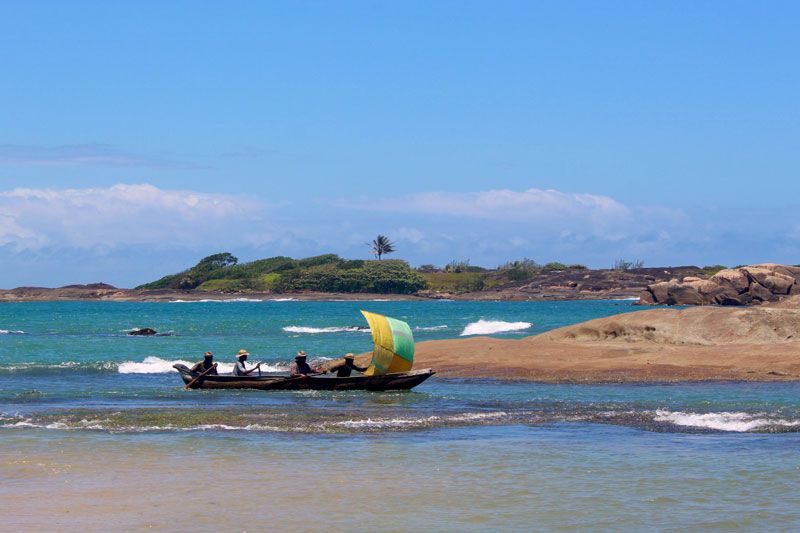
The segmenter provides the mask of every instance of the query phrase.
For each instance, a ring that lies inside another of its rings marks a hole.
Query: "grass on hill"
[[[272,292],[306,291],[399,294],[412,294],[427,287],[426,280],[403,260],[345,260],[334,254],[329,254],[302,259],[295,259],[280,256],[239,264],[237,259],[229,253],[221,253],[204,258],[196,265],[186,270],[137,287],[141,289],[194,289],[229,292],[263,291]]]

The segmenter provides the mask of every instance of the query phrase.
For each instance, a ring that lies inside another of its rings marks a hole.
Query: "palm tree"
[[[395,252],[394,243],[390,241],[388,237],[379,234],[376,239],[372,241],[369,245],[371,248],[371,253],[376,256],[380,261],[382,255]]]

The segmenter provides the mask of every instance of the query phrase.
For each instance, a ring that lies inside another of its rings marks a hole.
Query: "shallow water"
[[[500,337],[515,338],[591,318],[634,310],[628,302],[253,302],[160,304],[85,302],[0,304],[0,330],[24,332],[0,334],[0,496],[12,529],[42,529],[57,519],[68,529],[108,527],[182,529],[186,515],[195,529],[231,528],[231,516],[238,517],[235,529],[262,530],[267,519],[279,529],[396,530],[575,529],[623,530],[704,528],[794,530],[800,523],[797,492],[800,469],[800,383],[715,383],[596,385],[563,385],[434,378],[409,393],[324,392],[186,391],[170,364],[175,360],[192,361],[207,348],[224,355],[244,347],[278,369],[301,347],[318,358],[369,350],[370,338],[358,313],[360,307],[409,320],[418,340],[455,337],[490,323]],[[125,330],[146,326],[172,333],[168,337],[127,337]]]

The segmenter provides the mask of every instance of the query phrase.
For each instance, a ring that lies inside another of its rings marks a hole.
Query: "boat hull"
[[[363,390],[370,391],[409,390],[423,382],[436,373],[429,369],[372,376],[336,377],[332,375],[317,375],[305,377],[291,377],[287,374],[271,373],[267,375],[257,376],[206,375],[197,380],[189,386],[194,389],[245,389],[268,390]],[[173,367],[178,371],[185,384],[190,384],[199,374],[191,371],[186,365],[177,364]]]

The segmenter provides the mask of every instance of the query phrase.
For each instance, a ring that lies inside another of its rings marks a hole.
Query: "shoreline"
[[[136,302],[221,301],[245,301],[249,300],[268,301],[449,301],[559,301],[602,300],[637,301],[638,295],[634,291],[607,293],[580,292],[546,295],[534,295],[521,293],[488,291],[476,293],[433,295],[406,295],[402,294],[321,292],[290,292],[284,293],[262,292],[241,292],[235,293],[189,290],[141,290],[135,289],[53,288],[24,287],[13,289],[0,289],[0,303],[19,302],[97,301]]]

